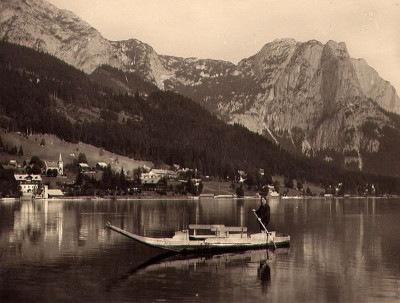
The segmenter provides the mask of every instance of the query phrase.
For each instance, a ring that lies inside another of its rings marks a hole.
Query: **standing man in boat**
[[[270,221],[270,206],[268,205],[266,197],[268,193],[268,190],[266,194],[264,190],[263,191],[261,194],[261,202],[260,206],[256,212],[257,216],[261,219],[261,221],[266,228]],[[260,231],[264,231],[264,228],[260,222],[259,221]]]

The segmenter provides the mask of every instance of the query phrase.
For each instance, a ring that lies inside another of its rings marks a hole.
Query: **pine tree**
[[[109,163],[105,169],[104,167],[102,178],[101,180],[101,184],[104,189],[108,189],[112,187],[113,183],[113,180],[114,176]]]
[[[301,181],[302,180],[297,180],[297,189],[301,191],[303,189],[303,185]]]
[[[84,179],[84,175],[80,172],[79,172],[76,177],[75,182],[76,185],[81,186],[83,183]]]
[[[79,153],[78,158],[78,163],[88,163],[87,158],[85,153]]]
[[[127,188],[127,182],[125,174],[123,168],[121,168],[121,171],[119,175],[120,181],[119,179],[120,186],[122,190],[126,190]]]

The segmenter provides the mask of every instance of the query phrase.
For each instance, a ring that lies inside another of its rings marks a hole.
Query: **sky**
[[[400,95],[400,0],[47,0],[59,8],[70,10],[94,27],[108,40],[123,40],[134,38],[152,46],[158,54],[178,56],[226,60],[235,63],[256,53],[267,43],[280,38],[293,38],[301,42],[316,40],[325,43],[330,40],[345,42],[351,58],[363,58],[386,80],[392,83]]]

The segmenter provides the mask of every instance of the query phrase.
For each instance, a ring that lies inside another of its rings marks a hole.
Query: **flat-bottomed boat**
[[[124,230],[107,222],[106,227],[127,237],[141,243],[154,247],[182,253],[188,252],[222,251],[243,250],[265,248],[269,248],[286,247],[290,245],[290,235],[265,230],[258,233],[247,235],[247,227],[233,227],[216,224],[190,224],[188,229],[180,231],[176,231],[174,236],[170,238],[156,238],[137,235]]]

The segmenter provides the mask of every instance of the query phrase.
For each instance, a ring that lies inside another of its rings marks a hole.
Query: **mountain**
[[[132,38],[126,41],[110,41],[106,39],[96,30],[71,12],[59,9],[45,0],[2,0],[0,4],[0,38],[6,41],[26,46],[51,54],[85,72],[90,73],[100,66],[105,64],[132,72],[139,72],[147,78],[161,86],[163,77],[166,72],[154,50],[148,45]]]
[[[46,1],[36,0],[27,0],[7,1],[0,2],[0,31],[2,39],[8,41],[27,46],[53,55],[87,72],[92,72],[98,65],[110,62],[110,54],[113,50],[110,42],[101,36],[99,32],[70,12],[65,10],[60,10]]]
[[[133,94],[137,90],[154,90],[146,85],[131,85],[134,79],[142,78],[151,82],[160,89],[174,91],[193,99],[221,119],[229,123],[239,123],[251,130],[269,138],[293,153],[300,153],[333,162],[346,167],[381,173],[386,173],[388,159],[397,164],[400,160],[396,155],[382,160],[380,155],[396,148],[396,143],[389,140],[389,133],[398,130],[397,118],[390,113],[400,113],[400,101],[395,89],[362,59],[352,59],[344,43],[330,41],[324,44],[317,41],[299,42],[292,39],[280,39],[266,44],[258,53],[235,64],[220,60],[182,58],[157,54],[151,46],[134,39],[123,41],[109,41],[88,24],[70,12],[59,9],[43,0],[8,0],[0,2],[0,38],[6,41],[24,45],[53,55],[87,73],[105,85]],[[373,165],[370,159],[380,159],[381,165]]]
[[[150,88],[155,90],[145,95],[138,93],[131,95],[125,93],[121,94],[107,87],[101,86],[89,76],[53,56],[25,47],[0,41],[0,127],[5,130],[19,132],[19,136],[28,136],[32,143],[38,133],[56,135],[61,141],[86,143],[97,147],[100,155],[106,150],[137,159],[151,160],[157,163],[178,164],[184,167],[196,168],[200,174],[217,177],[231,181],[236,177],[239,169],[247,173],[247,185],[252,186],[260,183],[271,182],[271,175],[283,175],[288,181],[295,179],[300,183],[306,181],[327,188],[342,183],[342,193],[364,194],[364,190],[373,184],[378,194],[394,194],[400,192],[400,179],[338,169],[335,165],[290,154],[264,137],[236,124],[229,125],[220,120],[198,104],[179,94],[157,90],[141,79],[136,85]],[[12,143],[0,137],[0,151],[13,151]],[[105,68],[110,75],[121,76],[118,72],[111,68]],[[127,79],[130,86],[136,78],[131,77]],[[399,132],[390,134],[399,139]],[[260,167],[265,172],[263,177],[260,173]]]

